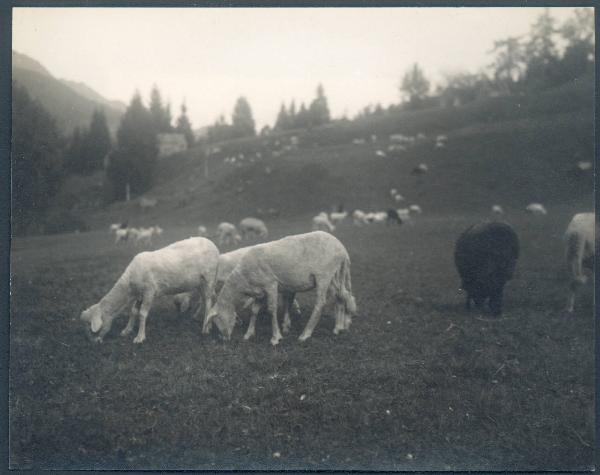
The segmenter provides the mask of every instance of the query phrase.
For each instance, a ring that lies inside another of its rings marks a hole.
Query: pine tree
[[[153,118],[150,112],[143,105],[139,92],[136,92],[121,120],[117,134],[117,149],[111,154],[109,167],[107,172],[113,191],[113,199],[124,199],[126,186],[128,183],[132,193],[137,194],[143,193],[151,187],[153,183],[157,157],[156,136],[153,127]]]
[[[311,104],[309,109],[310,119],[310,125],[315,126],[322,125],[330,121],[330,115],[327,100],[325,96],[323,86],[319,83],[316,93],[316,97]]]
[[[232,122],[233,132],[236,137],[246,137],[255,135],[255,123],[252,114],[251,108],[246,98],[242,96],[236,102],[232,116]]]
[[[430,87],[430,83],[426,78],[423,72],[417,63],[415,63],[412,69],[405,74],[400,85],[400,90],[404,97],[408,99],[409,103],[414,106],[418,106],[427,95]]]
[[[282,103],[274,127],[274,129],[279,130],[285,130],[289,128],[289,117],[284,103]]]
[[[177,120],[176,131],[180,133],[184,134],[188,147],[189,148],[193,147],[194,141],[194,135],[192,129],[191,124],[187,116],[187,109],[185,103],[182,103],[181,108],[181,114]]]
[[[82,153],[83,135],[79,127],[75,127],[72,135],[69,141],[64,160],[65,164],[65,169],[69,172],[79,173],[80,162]]]
[[[64,140],[60,134],[53,118],[38,102],[32,99],[26,89],[12,82],[12,138],[11,145],[12,189],[12,228],[15,233],[21,234],[40,230],[50,200],[56,193],[63,176],[63,154]]]
[[[105,115],[102,110],[95,110],[92,117],[89,129],[82,134],[81,141],[81,149],[79,155],[79,159],[76,171],[84,174],[88,174],[103,168],[104,158],[111,150],[111,141]]]
[[[149,109],[152,120],[152,125],[156,133],[161,133],[170,132],[172,128],[171,121],[170,111],[167,107],[163,107],[160,92],[156,86],[153,86],[151,92]]]

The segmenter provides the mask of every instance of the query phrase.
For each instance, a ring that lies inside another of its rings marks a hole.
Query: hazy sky
[[[194,128],[212,123],[219,114],[225,114],[229,121],[236,98],[243,94],[249,100],[258,126],[273,123],[282,101],[311,102],[318,82],[323,84],[332,115],[337,118],[346,112],[350,117],[367,104],[380,102],[384,107],[399,100],[398,84],[403,73],[417,61],[431,80],[439,81],[445,72],[464,70],[474,72],[491,61],[488,53],[495,39],[526,34],[542,8],[312,8],[244,9],[106,8],[14,8],[13,13],[13,49],[39,60],[55,77],[84,82],[107,98],[128,102],[137,88],[146,101],[153,83],[158,86],[164,98],[171,102],[173,115],[178,115],[181,102],[184,98]],[[571,8],[551,8],[551,14],[561,22],[573,13]]]

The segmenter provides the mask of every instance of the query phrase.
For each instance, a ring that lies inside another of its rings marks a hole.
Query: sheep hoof
[[[277,346],[281,338],[279,335],[279,337],[275,337],[275,336],[271,338],[270,342],[272,346]]]
[[[290,329],[290,327],[289,326],[285,326],[282,328],[282,332],[285,334],[289,333]]]
[[[255,336],[251,333],[246,333],[243,338],[246,342],[247,341],[253,336]]]
[[[134,344],[140,344],[145,341],[145,337],[139,336],[139,335],[135,337],[133,341]]]
[[[297,339],[301,342],[303,342],[307,340],[310,336],[311,335],[301,334],[299,338]]]
[[[126,328],[122,330],[120,334],[122,336],[126,336],[130,334],[132,330],[133,329],[130,329]]]

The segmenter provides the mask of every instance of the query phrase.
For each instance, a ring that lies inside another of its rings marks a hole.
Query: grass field
[[[582,292],[572,317],[563,312],[566,296],[562,234],[575,208],[554,206],[547,217],[534,218],[515,211],[507,216],[520,236],[522,252],[515,277],[505,288],[505,314],[500,318],[465,312],[452,257],[454,240],[463,229],[483,216],[424,214],[413,226],[356,228],[343,224],[336,233],[351,256],[353,288],[360,310],[348,334],[333,336],[333,320],[324,316],[311,339],[302,345],[296,340],[310,312],[313,295],[301,295],[302,317],[278,347],[269,345],[270,326],[266,318],[259,319],[256,339],[244,343],[240,326],[228,344],[200,335],[200,324],[187,316],[178,316],[169,298],[156,303],[148,320],[146,343],[139,346],[118,335],[126,319],[118,320],[102,346],[87,342],[78,319],[80,312],[105,294],[136,252],[130,246],[115,247],[107,231],[16,239],[12,243],[10,410],[10,461],[12,468],[117,468],[434,470],[573,470],[593,467],[594,329],[592,286]],[[269,222],[274,237],[308,230],[308,220]],[[168,228],[154,248],[193,234],[191,228]]]

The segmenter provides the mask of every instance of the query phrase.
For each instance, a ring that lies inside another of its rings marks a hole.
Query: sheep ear
[[[97,313],[95,313],[91,321],[91,329],[93,333],[97,333],[100,329],[102,326],[102,321],[101,316]]]

